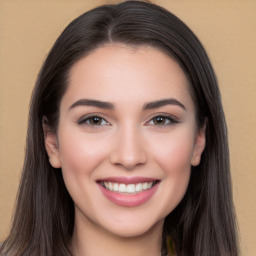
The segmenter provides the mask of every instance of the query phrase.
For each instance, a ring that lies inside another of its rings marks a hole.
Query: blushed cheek
[[[155,160],[158,164],[164,170],[167,175],[171,174],[175,175],[183,172],[187,172],[187,170],[190,170],[192,154],[193,150],[193,138],[186,136],[182,136],[174,138],[171,137],[164,140],[159,140],[153,147],[155,152],[153,153]]]
[[[155,154],[155,160],[161,168],[164,173],[163,185],[163,189],[165,197],[165,203],[163,207],[165,210],[165,216],[174,210],[180,202],[186,193],[190,178],[191,170],[191,164],[190,166],[192,146],[187,142],[185,143],[180,142],[180,143],[174,141],[168,145],[164,148],[158,150]]]
[[[60,144],[60,154],[62,166],[62,171],[64,182],[69,193],[75,203],[79,205],[82,197],[84,201],[89,201],[89,196],[93,182],[91,182],[93,177],[92,173],[102,161],[104,159],[105,149],[100,142],[91,143],[83,139],[74,137],[67,139],[63,140],[63,145]]]
[[[166,155],[159,156],[159,163],[161,160],[161,167],[164,172],[165,176],[166,185],[168,186],[170,200],[169,201],[174,203],[175,208],[182,199],[185,194],[190,178],[191,168],[189,158],[189,152],[183,147],[176,147],[174,151],[172,149],[169,153],[169,156],[166,152]]]
[[[94,136],[81,136],[81,133],[79,136],[73,135],[60,141],[60,157],[62,165],[62,171],[70,175],[77,176],[77,178],[88,175],[95,170],[100,163],[104,160],[109,150],[106,144],[100,139],[91,138]]]

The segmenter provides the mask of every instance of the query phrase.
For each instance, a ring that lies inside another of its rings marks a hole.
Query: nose
[[[110,155],[110,160],[111,164],[121,166],[127,170],[131,170],[138,166],[145,164],[147,160],[147,156],[145,148],[145,144],[143,142],[142,136],[138,130],[133,128],[126,128],[121,131],[119,131],[115,141],[114,142],[114,146],[112,151]]]

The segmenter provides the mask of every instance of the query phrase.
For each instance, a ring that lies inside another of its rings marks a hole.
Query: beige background
[[[198,36],[207,49],[218,77],[228,124],[234,196],[240,230],[242,249],[242,256],[251,256],[256,255],[255,237],[256,231],[256,78],[256,1],[244,0],[155,0],[151,1],[167,8],[187,23]],[[70,21],[87,10],[100,4],[118,2],[116,1],[68,0],[29,0],[0,0],[0,241],[7,235],[22,167],[27,121],[27,115],[31,91],[40,67],[50,48],[59,34]]]

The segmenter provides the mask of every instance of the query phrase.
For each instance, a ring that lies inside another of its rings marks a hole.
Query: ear
[[[206,123],[207,123],[206,120],[202,128],[201,127],[197,133],[195,141],[194,150],[193,148],[193,153],[191,161],[191,165],[194,166],[195,166],[199,165],[201,160],[201,156],[205,148],[206,139],[205,137]]]
[[[44,138],[45,146],[49,159],[50,164],[55,168],[60,168],[61,166],[61,162],[59,156],[59,152],[57,135],[56,134],[52,129],[49,124],[48,119],[44,116],[42,120],[42,124],[44,133]]]

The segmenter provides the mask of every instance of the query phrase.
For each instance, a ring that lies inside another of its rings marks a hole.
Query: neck
[[[87,220],[86,223],[79,222],[79,224],[75,221],[74,231],[71,243],[71,251],[73,256],[99,256],[103,255],[120,256],[118,255],[127,256],[131,255],[136,256],[148,255],[157,256],[161,256],[162,234],[163,222],[159,223],[154,226],[144,234],[133,237],[121,237],[117,235],[113,234],[106,230],[102,228]]]

